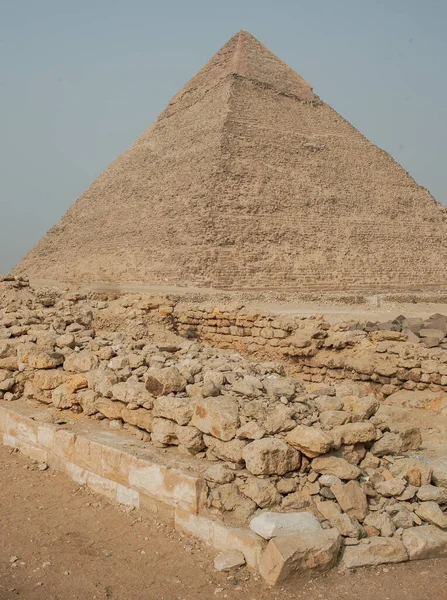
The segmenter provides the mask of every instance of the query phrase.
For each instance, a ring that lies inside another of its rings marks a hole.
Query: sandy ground
[[[213,567],[213,554],[196,541],[182,536],[161,524],[147,514],[123,511],[50,469],[41,472],[29,458],[0,445],[0,600],[86,600],[108,598],[119,600],[207,600],[222,598],[234,600],[277,600],[281,599],[314,600],[447,600],[447,560],[434,560],[386,566],[346,573],[335,571],[316,580],[296,583],[285,588],[268,589],[259,578],[245,569],[227,573],[217,573]]]

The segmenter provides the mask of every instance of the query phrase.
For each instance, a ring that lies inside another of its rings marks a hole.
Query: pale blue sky
[[[447,68],[447,0],[171,0],[167,2],[141,0],[0,0],[0,273],[10,270],[118,154],[124,151],[153,122],[177,90],[239,29],[248,30],[312,84],[316,93],[376,144],[385,149],[442,203],[447,205]]]

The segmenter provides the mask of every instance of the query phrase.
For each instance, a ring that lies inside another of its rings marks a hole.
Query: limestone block
[[[194,413],[196,401],[189,398],[181,398],[170,396],[159,396],[154,402],[154,408],[153,412],[155,417],[162,417],[174,421],[180,425],[188,425]]]
[[[152,432],[153,421],[154,419],[153,412],[144,408],[140,408],[135,410],[130,410],[126,408],[122,408],[120,412],[120,418],[125,422],[144,430],[148,432]]]
[[[322,528],[317,518],[311,512],[294,512],[286,513],[264,512],[250,520],[250,529],[263,538],[267,540],[277,537],[302,534],[321,531]]]
[[[370,421],[362,422],[347,423],[333,429],[332,434],[337,444],[354,445],[360,443],[364,443],[372,441],[376,439],[376,429]]]
[[[410,485],[418,487],[422,485],[429,485],[432,479],[433,470],[430,464],[423,459],[415,458],[403,458],[399,459],[396,459],[390,468],[391,474],[395,477],[399,477],[407,479]]]
[[[216,398],[205,398],[197,400],[191,423],[201,431],[223,441],[229,441],[233,439],[239,426],[238,404],[231,396],[220,396]]]
[[[447,558],[447,532],[440,530],[438,527],[431,525],[409,528],[405,530],[402,536],[402,541],[408,553],[410,560],[415,560],[435,558]]]
[[[299,425],[287,434],[285,438],[288,444],[295,448],[310,458],[314,458],[327,452],[331,447],[333,440],[331,436],[327,433],[314,427]]]
[[[334,456],[320,456],[312,460],[312,469],[318,473],[325,475],[332,475],[344,480],[352,480],[356,479],[362,474],[358,467],[347,462],[345,459]]]
[[[380,564],[397,563],[408,560],[408,555],[404,544],[396,538],[372,537],[368,539],[368,543],[345,547],[341,561],[341,565],[346,568],[352,568],[366,566],[375,566]]]
[[[274,485],[267,479],[259,479],[255,477],[249,477],[246,482],[239,487],[243,494],[252,500],[261,508],[268,508],[274,506],[278,506],[281,502],[281,497]]]
[[[162,368],[156,367],[150,367],[147,373],[146,380],[146,388],[149,393],[156,397],[169,394],[175,392],[181,392],[185,390],[187,383],[187,381],[176,366]]]
[[[276,438],[263,438],[263,439],[252,442],[245,447],[242,453],[248,471],[255,475],[267,474],[271,474],[283,475],[298,468],[300,463],[300,454],[294,449],[283,441]]]
[[[37,389],[44,390],[51,390],[57,387],[63,383],[70,376],[62,370],[58,369],[54,369],[52,370],[39,370],[34,373],[33,383]]]
[[[431,524],[435,525],[443,529],[447,529],[447,515],[443,513],[443,512],[437,503],[432,501],[426,502],[421,502],[415,509],[416,514],[422,519],[427,522]]]
[[[211,436],[205,435],[203,437],[205,444],[213,454],[213,455],[222,460],[237,463],[244,463],[243,451],[248,442],[240,439],[234,439],[228,442],[225,442]]]
[[[351,517],[355,517],[358,521],[362,522],[368,513],[368,507],[366,495],[357,481],[349,481],[348,483],[340,485],[335,485],[330,488],[342,510]]]
[[[74,352],[66,357],[63,366],[64,370],[76,373],[85,373],[97,369],[99,365],[99,360],[97,356],[88,350],[84,350],[78,353]]]
[[[340,547],[341,537],[336,529],[273,538],[268,544],[259,564],[259,572],[269,585],[274,585],[297,578],[324,572],[332,568],[336,563]]]
[[[164,466],[140,459],[135,459],[129,467],[129,486],[149,495],[156,499],[171,505],[175,507],[182,508],[196,514],[202,502],[204,486],[203,480],[183,472],[181,470],[170,468]]]

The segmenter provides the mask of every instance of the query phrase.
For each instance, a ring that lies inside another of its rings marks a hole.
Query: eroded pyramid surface
[[[313,93],[311,86],[250,34],[242,31],[235,35],[172,100],[157,120],[127,151],[115,160],[14,270],[29,277],[80,283],[104,282],[119,283],[130,282],[239,289],[270,289],[275,290],[425,288],[447,284],[447,211],[384,151],[378,148]]]

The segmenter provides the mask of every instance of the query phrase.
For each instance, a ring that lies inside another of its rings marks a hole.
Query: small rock
[[[245,558],[242,552],[235,550],[230,550],[218,554],[214,560],[214,566],[216,570],[221,571],[228,571],[239,567],[245,565]]]

